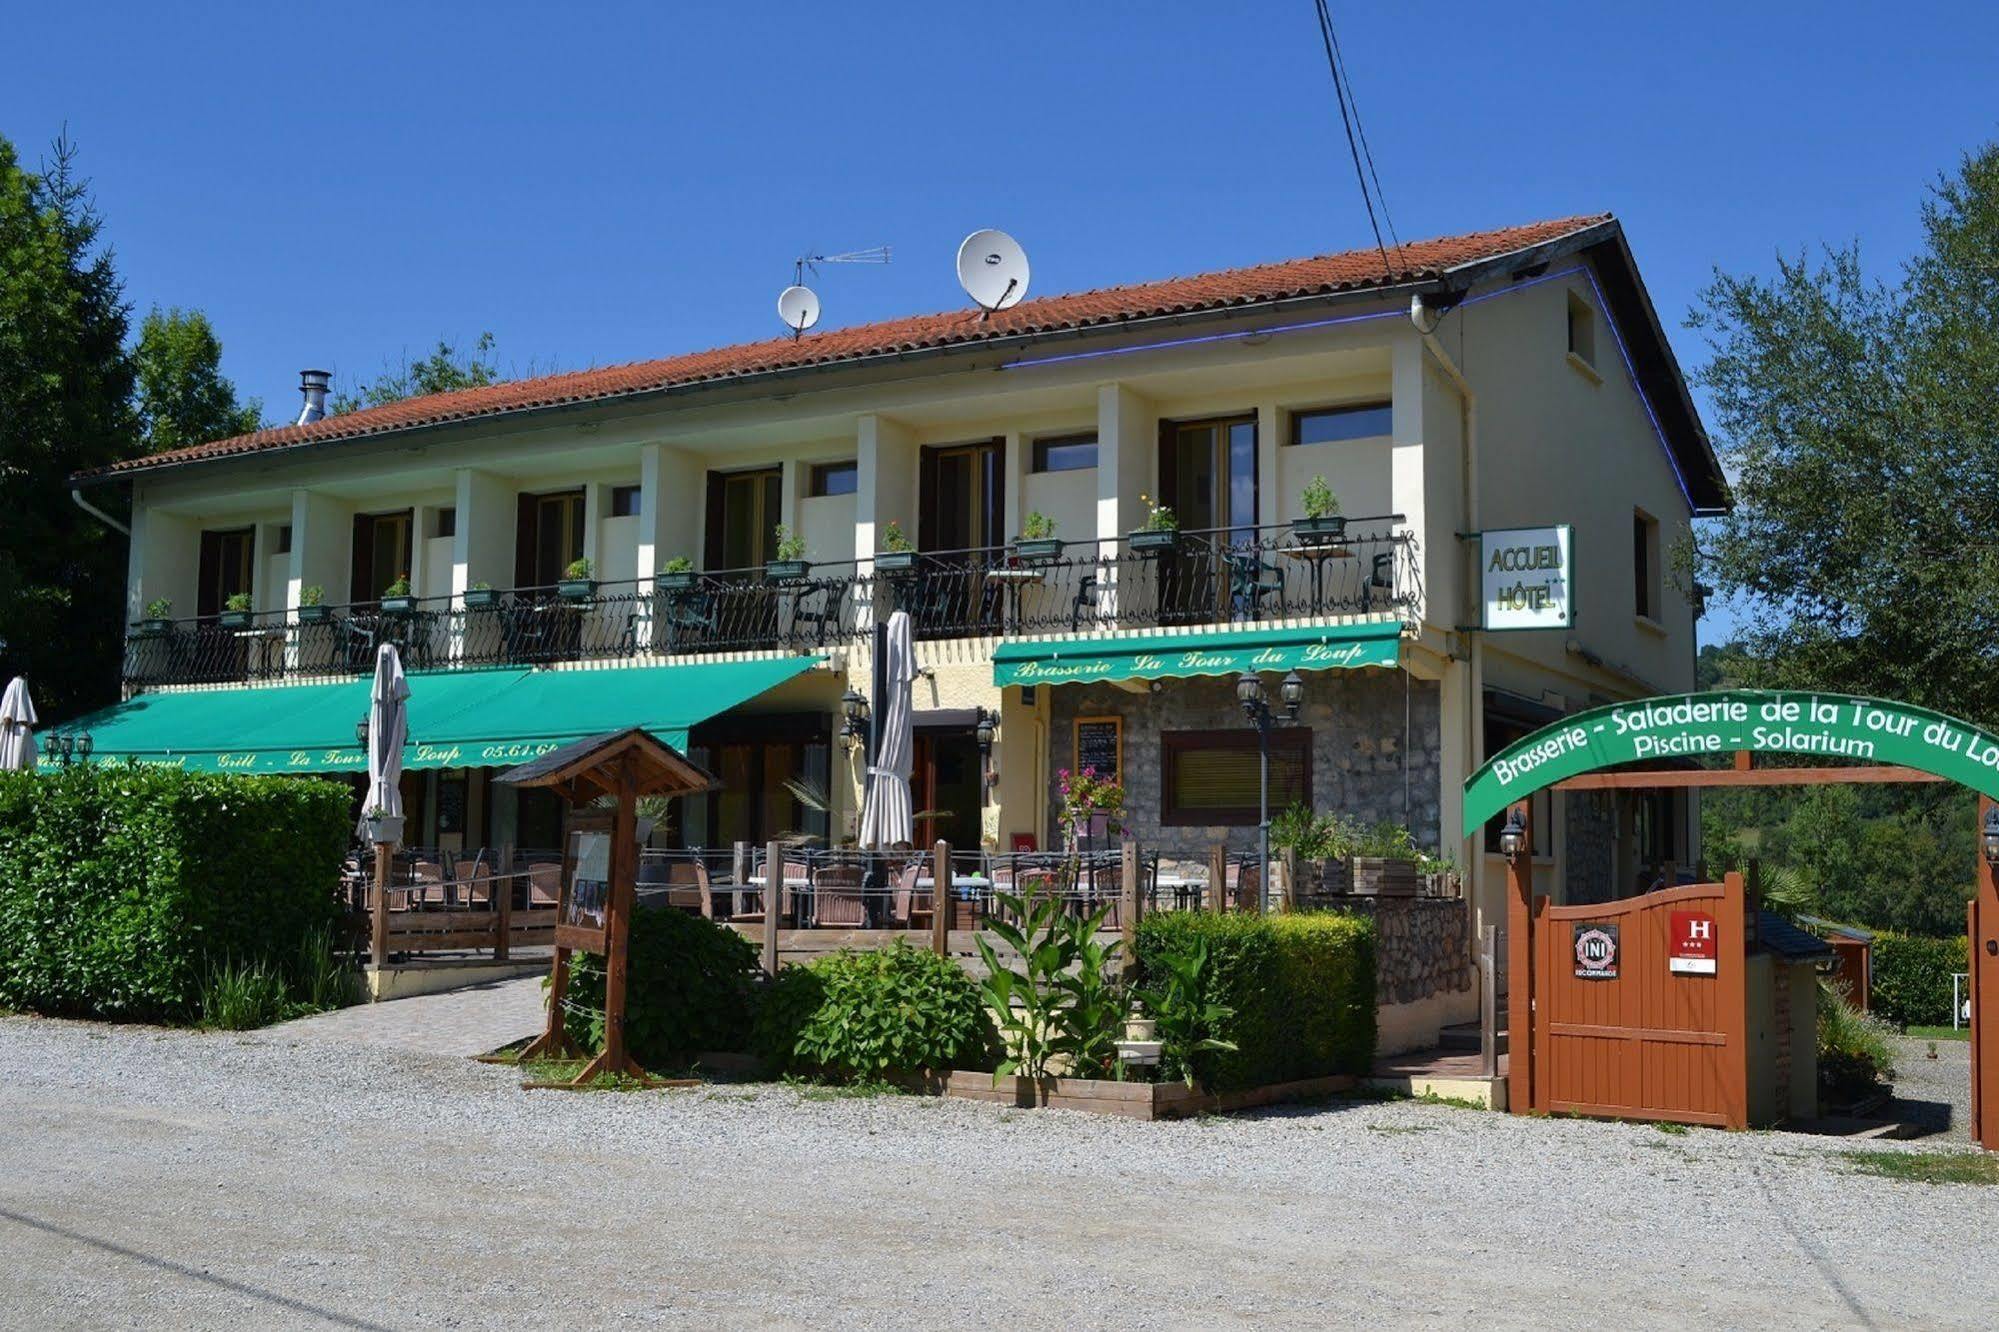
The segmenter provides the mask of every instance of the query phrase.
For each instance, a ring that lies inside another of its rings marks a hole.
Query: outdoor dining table
[[[1045,572],[1034,567],[1003,565],[990,567],[984,571],[986,579],[1000,587],[1006,599],[1008,612],[1004,627],[1010,632],[1017,630],[1021,622],[1021,601],[1027,586],[1043,585],[1046,580]]]
[[[1314,614],[1323,612],[1323,594],[1322,587],[1324,567],[1328,560],[1353,558],[1353,551],[1343,544],[1334,543],[1283,548],[1279,553],[1282,557],[1296,561],[1309,563],[1312,589],[1311,606]]]

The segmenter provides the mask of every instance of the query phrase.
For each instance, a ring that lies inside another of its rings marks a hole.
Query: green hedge
[[[334,920],[340,863],[352,832],[348,790],[330,782],[301,778],[241,776],[106,764],[0,775],[0,1006],[54,1014],[138,1020],[185,1020],[196,1012],[202,980],[212,965],[233,960],[293,957],[306,935]]]
[[[1898,1025],[1947,1025],[1951,1023],[1952,973],[1967,971],[1967,938],[1939,938],[1879,933],[1872,944],[1870,1006],[1873,1014]]]
[[[1234,1016],[1218,1034],[1238,1047],[1235,1051],[1204,1052],[1194,1060],[1197,1079],[1215,1092],[1344,1073],[1365,1074],[1371,1065],[1376,1040],[1375,935],[1371,920],[1332,912],[1276,916],[1167,911],[1144,918],[1138,928],[1137,953],[1144,984],[1147,960],[1166,950],[1188,946],[1190,935],[1205,937],[1208,948],[1206,999],[1229,1006]]]
[[[868,952],[841,951],[805,965],[783,968],[768,994],[756,1024],[753,1048],[771,1067],[844,1081],[876,1079],[928,1070],[991,1069],[997,1056],[997,1035],[980,990],[959,964],[897,940],[886,948]]]
[[[758,949],[747,938],[708,919],[671,909],[642,909],[634,915],[630,932],[626,1009],[626,1046],[640,1063],[654,1070],[680,1068],[700,1052],[746,1050],[756,1006],[760,973]],[[572,954],[570,994],[573,1006],[565,1019],[570,1036],[589,1050],[602,1049],[603,960],[593,954]]]

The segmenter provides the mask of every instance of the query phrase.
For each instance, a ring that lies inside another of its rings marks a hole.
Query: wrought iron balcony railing
[[[1340,535],[1301,537],[1289,527],[1131,535],[1111,542],[1081,541],[879,557],[866,575],[852,562],[807,565],[796,577],[779,577],[774,569],[661,574],[651,587],[635,582],[593,584],[584,596],[549,587],[469,591],[461,598],[389,598],[367,603],[141,622],[127,636],[124,679],[135,687],[367,674],[382,643],[395,643],[410,670],[599,661],[709,653],[820,649],[857,641],[873,619],[906,609],[923,639],[1090,633],[1178,626],[1195,627],[1414,611],[1422,600],[1416,539],[1390,517],[1351,521]]]

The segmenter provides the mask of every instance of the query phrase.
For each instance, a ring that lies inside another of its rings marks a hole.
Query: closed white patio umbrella
[[[884,849],[913,841],[913,812],[909,781],[913,762],[913,683],[916,672],[910,617],[898,610],[887,621],[883,674],[885,694],[877,709],[878,729],[875,762],[869,769],[865,805],[859,839],[863,848]]]
[[[385,643],[379,647],[370,703],[367,758],[369,781],[359,832],[366,837],[370,817],[400,820],[404,812],[399,788],[403,753],[407,737],[407,701],[410,693],[395,646]]]
[[[38,719],[24,678],[17,676],[11,680],[0,699],[0,770],[18,771],[31,769],[37,764],[33,728]]]

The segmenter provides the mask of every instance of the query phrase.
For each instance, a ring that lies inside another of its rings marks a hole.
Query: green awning
[[[817,665],[816,656],[760,660],[578,670],[469,670],[410,674],[408,768],[512,765],[573,740],[628,726],[643,726],[674,747],[685,748],[688,728]],[[367,712],[370,680],[336,683],[144,693],[64,726],[91,732],[94,761],[141,763],[249,773],[311,773],[365,770],[365,755],[355,739],[355,723]]]
[[[1127,638],[1051,640],[1002,644],[994,653],[994,680],[997,685],[1032,685],[1237,674],[1244,671],[1316,670],[1398,665],[1401,623],[1397,620],[1335,626],[1264,627]]]

